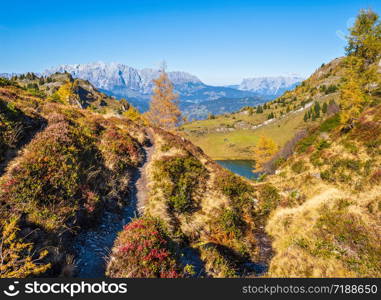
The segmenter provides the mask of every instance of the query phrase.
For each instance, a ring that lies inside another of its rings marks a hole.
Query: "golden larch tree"
[[[344,77],[345,81],[340,90],[340,100],[341,108],[340,119],[341,123],[345,126],[352,126],[354,121],[355,121],[361,112],[363,106],[366,102],[367,98],[362,89],[362,79],[360,74],[361,66],[361,60],[354,57],[346,57],[346,69]]]
[[[272,139],[265,136],[260,136],[258,142],[254,148],[254,159],[256,163],[256,167],[255,172],[260,171],[263,169],[263,165],[267,162],[276,154],[278,150],[278,146]]]
[[[148,117],[149,121],[155,126],[167,129],[172,129],[178,125],[181,119],[181,112],[178,106],[178,95],[174,93],[173,86],[171,82],[168,77],[167,73],[163,69],[160,76],[154,82],[153,97],[152,95]]]

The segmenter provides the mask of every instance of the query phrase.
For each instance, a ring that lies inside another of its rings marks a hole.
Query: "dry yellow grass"
[[[270,217],[266,227],[267,231],[273,239],[273,248],[276,254],[271,261],[269,272],[269,277],[353,277],[380,276],[381,270],[379,262],[372,261],[373,257],[379,255],[380,247],[379,242],[381,235],[380,211],[376,208],[373,213],[369,211],[369,204],[375,202],[380,201],[378,197],[381,193],[381,189],[377,186],[368,192],[355,195],[321,183],[320,188],[321,192],[305,201],[302,205],[290,208],[277,208]],[[331,229],[326,217],[327,212],[335,213],[339,219],[348,220],[348,224],[338,222],[332,225],[335,229]],[[351,240],[340,241],[340,234],[351,236]],[[340,200],[349,204],[345,209],[337,209],[341,204]],[[348,228],[342,228],[342,226],[354,227],[354,232],[347,232]],[[351,243],[365,243],[359,248]],[[366,261],[368,255],[372,257],[370,261]],[[358,261],[352,265],[350,264],[351,260]],[[328,236],[321,236],[323,230]]]

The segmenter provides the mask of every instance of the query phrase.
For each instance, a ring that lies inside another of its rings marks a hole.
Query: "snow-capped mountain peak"
[[[268,96],[278,96],[284,93],[285,91],[293,88],[304,80],[302,77],[293,75],[295,76],[285,76],[263,77],[259,77],[249,78],[243,79],[239,87],[240,90],[250,91],[254,92]]]
[[[81,78],[89,81],[98,88],[110,91],[117,89],[120,91],[122,89],[126,89],[145,94],[151,93],[152,89],[152,80],[158,78],[161,70],[145,68],[140,70],[120,63],[114,63],[94,62],[96,63],[82,64],[63,65],[46,70],[44,74],[48,75],[57,72],[67,72],[76,78]],[[168,76],[174,85],[189,83],[204,85],[197,77],[185,72],[168,72]]]

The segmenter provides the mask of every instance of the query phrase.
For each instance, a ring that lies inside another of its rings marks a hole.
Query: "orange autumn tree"
[[[151,100],[150,107],[148,114],[148,118],[152,125],[163,128],[168,129],[172,129],[176,127],[179,123],[181,119],[181,112],[178,106],[178,96],[173,90],[173,86],[166,73],[164,67],[163,67],[161,71],[161,75],[157,79],[153,81],[155,86],[153,90],[153,95]]]
[[[256,167],[255,171],[257,172],[262,170],[263,169],[263,165],[267,162],[277,153],[278,149],[278,145],[270,138],[263,136],[261,136],[258,142],[254,148],[254,159],[256,163]]]

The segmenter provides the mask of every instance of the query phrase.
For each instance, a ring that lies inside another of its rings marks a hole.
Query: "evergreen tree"
[[[322,107],[322,111],[325,115],[327,113],[328,107],[327,103],[325,102]]]
[[[318,118],[320,117],[320,109],[321,111],[320,104],[317,102],[315,102],[314,107],[315,117]]]

